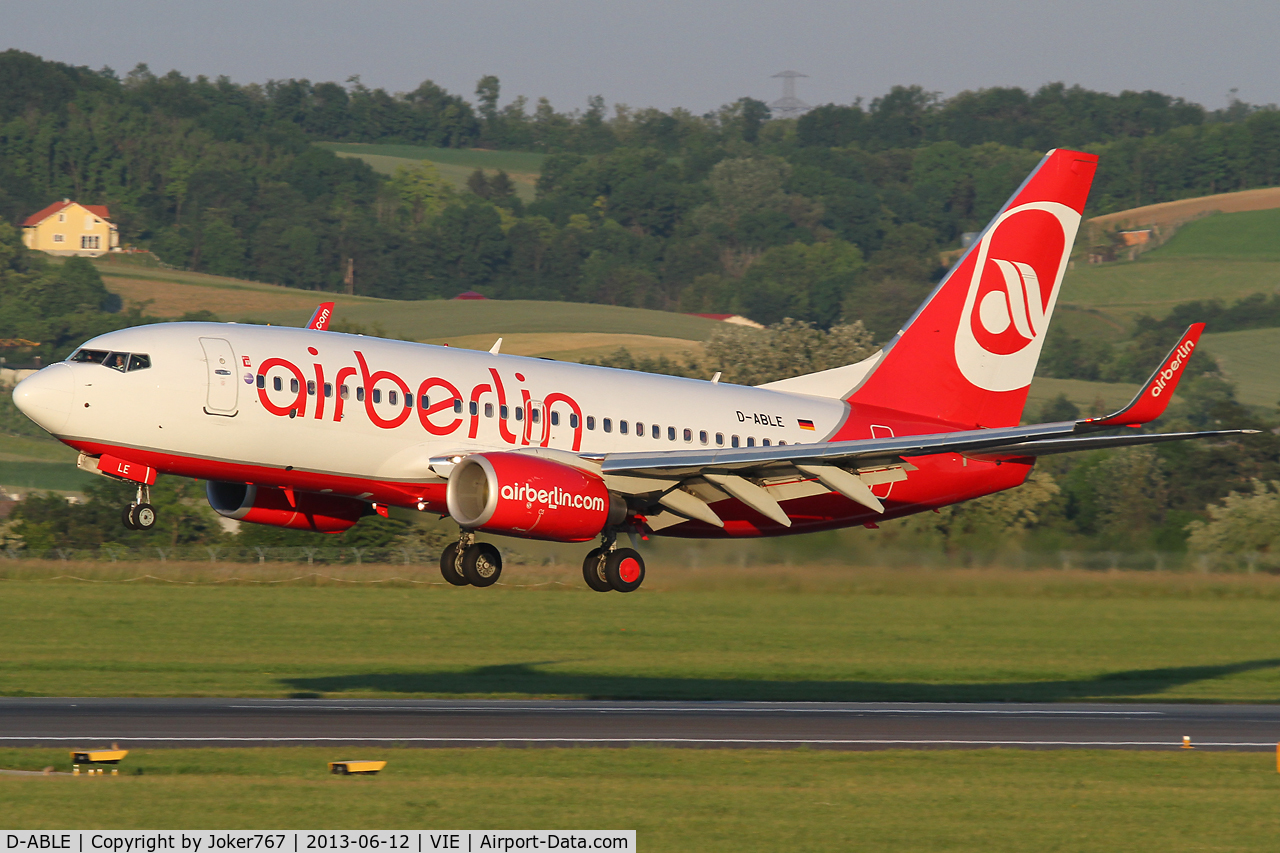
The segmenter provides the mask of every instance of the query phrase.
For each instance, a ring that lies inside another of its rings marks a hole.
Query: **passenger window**
[[[603,430],[604,432],[608,433],[612,432],[612,420],[609,418],[604,418],[602,422]]]
[[[342,384],[339,389],[339,395],[340,399],[344,400],[348,400],[350,395],[349,386]]]
[[[398,404],[398,392],[395,390],[388,390],[388,403],[394,406]]]
[[[372,396],[372,402],[375,404],[380,404],[381,402],[382,394],[381,389],[374,388],[371,392]]]
[[[323,394],[325,398],[329,398],[333,396],[332,395],[333,387],[331,383],[324,383],[323,388]]]
[[[144,354],[133,354],[129,356],[128,370],[131,371],[146,369],[151,366],[149,356]]]
[[[770,439],[764,438],[766,439],[762,439],[762,446],[769,446],[772,444],[771,443]]]
[[[478,402],[473,400],[469,404],[468,410],[471,416],[478,416]]]
[[[406,393],[404,396],[404,407],[409,409],[413,408],[413,397],[412,393]]]
[[[554,426],[559,425],[560,421],[560,417],[559,412],[553,410],[550,413],[551,424]]]
[[[524,418],[525,411],[523,407],[516,407],[515,412],[515,419],[518,421],[522,421]]]
[[[699,440],[702,445],[708,444],[708,433],[704,430],[699,432]]]
[[[740,447],[740,439],[736,434],[731,437],[731,447],[736,448]]]
[[[783,446],[787,444],[788,443],[784,440],[779,440],[778,442],[778,446]]]
[[[486,418],[492,418],[494,415],[494,407],[492,403],[486,403],[484,407],[484,414]]]
[[[454,413],[462,413],[463,409],[463,401],[459,398],[455,398],[453,402]]]
[[[655,439],[659,439],[661,434],[661,427],[655,423],[652,427],[651,436]]]
[[[365,389],[361,386],[356,387],[356,398],[358,402],[363,402],[365,398]]]
[[[691,429],[685,428],[683,431],[683,440],[686,442],[692,442],[692,433]]]
[[[569,424],[570,428],[577,430],[579,426],[579,416],[575,413],[571,413],[569,417]]]
[[[283,386],[282,382],[282,378],[279,376],[275,376],[273,379],[273,387],[275,391],[281,391]]]
[[[724,446],[724,437],[722,433],[715,433],[715,441],[716,445],[720,446]]]
[[[309,380],[307,383],[307,394],[310,396],[314,396],[316,391],[316,386],[314,380]]]
[[[645,433],[645,428],[643,423],[637,421],[635,425],[635,434],[638,436],[643,437]]]
[[[620,434],[628,434],[628,421],[622,419],[619,423],[619,430]]]
[[[754,437],[747,437],[747,447],[755,447],[755,441]]]
[[[291,378],[290,383],[290,392],[296,394],[298,393],[300,387],[299,382],[296,378]]]
[[[531,407],[530,412],[530,421],[533,423],[540,423],[540,410],[537,408]]]
[[[509,416],[509,411],[508,406],[502,404],[499,408],[499,417],[503,420],[507,420]]]
[[[586,420],[586,428],[589,430],[595,430],[595,416],[587,416],[585,420]]]
[[[264,374],[258,374],[256,378],[256,387],[260,389],[265,389],[265,378],[266,378]]]
[[[676,438],[676,427],[668,427],[668,440],[674,441]]]

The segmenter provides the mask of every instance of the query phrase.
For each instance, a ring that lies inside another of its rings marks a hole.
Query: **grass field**
[[[324,763],[348,756],[340,750],[285,748],[229,750],[145,750],[130,752],[118,777],[0,777],[5,826],[25,829],[198,827],[204,829],[384,829],[402,827],[513,829],[636,829],[638,849],[649,851],[918,851],[1082,851],[1273,850],[1280,823],[1275,807],[1280,781],[1270,754],[1179,752],[1174,753],[983,751],[868,752],[634,749],[527,750],[515,749],[429,750],[379,749],[389,767],[376,777],[332,777]],[[68,766],[64,750],[0,750],[0,766]]]
[[[687,356],[700,354],[703,348],[699,342],[681,338],[634,334],[593,332],[523,333],[516,332],[504,334],[501,351],[505,353],[570,361],[599,358],[611,354],[624,346],[633,356],[654,358],[663,357],[682,362]],[[426,342],[470,349],[489,349],[496,339],[497,335],[489,333],[430,339]]]
[[[1078,264],[1066,274],[1061,293],[1061,303],[1082,309],[1092,309],[1124,325],[1141,312],[1160,318],[1177,304],[1193,300],[1220,299],[1229,303],[1254,293],[1273,293],[1280,289],[1280,261],[1245,259],[1213,259],[1161,255],[1162,250],[1157,250],[1136,261],[1097,265]]]
[[[604,333],[620,335],[640,335],[696,341],[705,340],[720,323],[716,321],[684,314],[616,306],[568,302],[548,302],[513,300],[428,300],[408,302],[378,301],[339,306],[334,321],[350,321],[369,327],[376,323],[393,336],[416,340],[429,340],[476,335],[496,336],[511,333]],[[262,312],[253,315],[255,319],[301,326],[314,310],[313,306],[307,310]]]
[[[1181,228],[1165,245],[1152,251],[1150,255],[1159,259],[1203,257],[1207,258],[1280,260],[1280,209],[1224,213],[1189,223]]]
[[[1064,701],[1071,700],[1280,701],[1280,638],[1274,630],[1280,577],[1184,574],[855,569],[827,566],[746,570],[674,568],[653,556],[646,588],[633,596],[587,592],[575,567],[510,566],[501,586],[486,590],[445,588],[432,567],[364,566],[365,580],[411,575],[432,583],[384,587],[351,585],[199,586],[1,580],[6,609],[0,623],[0,695],[539,697],[839,701]],[[182,579],[182,565],[119,566],[121,571]],[[54,562],[48,574],[88,574],[94,567]]]
[[[1280,400],[1280,342],[1280,329],[1257,329],[1204,335],[1204,347],[1215,356],[1228,378],[1237,385],[1237,398],[1247,404],[1274,409]]]
[[[518,195],[526,202],[534,199],[534,187],[546,155],[526,152],[434,148],[425,146],[352,143],[316,143],[320,146],[341,155],[365,160],[376,172],[391,174],[400,166],[427,160],[435,164],[443,177],[459,189],[464,189],[469,176],[478,168],[490,173],[504,169],[514,181]]]

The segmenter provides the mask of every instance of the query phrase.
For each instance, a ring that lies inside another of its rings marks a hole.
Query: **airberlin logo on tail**
[[[987,231],[973,253],[973,266],[965,264],[956,272],[970,276],[955,341],[956,364],[966,379],[977,387],[991,391],[1007,391],[1023,388],[1030,383],[1056,300],[1068,256],[1080,219],[1080,213],[1056,201],[1029,202],[1004,212]]]

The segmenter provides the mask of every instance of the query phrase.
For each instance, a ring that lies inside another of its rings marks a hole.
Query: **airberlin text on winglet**
[[[1184,340],[1174,351],[1174,356],[1163,370],[1158,374],[1158,378],[1151,390],[1151,397],[1158,397],[1164,389],[1179,373],[1187,358],[1196,346],[1196,340]]]

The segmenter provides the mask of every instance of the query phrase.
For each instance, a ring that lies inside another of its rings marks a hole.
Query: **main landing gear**
[[[590,550],[583,563],[583,576],[588,586],[598,592],[633,592],[641,586],[645,577],[645,563],[640,554],[632,548],[618,548],[613,534],[604,534],[601,547]],[[440,558],[440,571],[445,580],[452,585],[486,587],[495,583],[501,575],[502,561],[498,548],[488,543],[476,542],[474,532],[463,530],[458,541],[446,546]]]
[[[447,582],[456,586],[472,585],[478,587],[487,587],[496,582],[500,576],[502,569],[502,561],[500,553],[496,547],[488,543],[476,542],[473,532],[464,530],[458,542],[452,543],[445,548],[440,559],[441,574]]]
[[[124,509],[122,519],[124,526],[130,530],[148,531],[153,528],[157,520],[157,515],[155,509],[150,503],[149,485],[139,484],[136,498],[134,502]]]
[[[645,576],[645,565],[642,557],[636,550],[629,548],[617,548],[615,536],[607,533],[602,539],[602,547],[591,550],[584,560],[583,567],[584,580],[591,589],[598,592],[618,591],[623,592],[633,592],[641,586]]]

